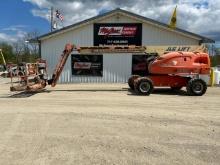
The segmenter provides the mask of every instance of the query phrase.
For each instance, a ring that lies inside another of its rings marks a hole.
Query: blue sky
[[[1,8],[0,13],[2,20],[1,18],[0,25],[0,32],[1,34],[5,34],[6,37],[13,37],[11,38],[12,39],[8,38],[9,42],[10,40],[15,41],[13,40],[20,36],[21,37],[27,32],[35,30],[38,30],[41,34],[49,32],[50,28],[49,22],[47,20],[40,17],[37,17],[32,14],[31,9],[35,8],[39,8],[36,5],[18,0],[7,0],[1,2]]]
[[[63,25],[66,26],[91,17],[112,9],[119,7],[126,10],[151,18],[164,23],[168,23],[173,10],[176,5],[178,6],[177,11],[177,25],[178,27],[216,40],[219,48],[220,46],[220,19],[216,19],[220,14],[220,0],[155,0],[157,1],[149,0],[125,0],[121,1],[117,0],[79,0],[81,1],[73,0],[5,0],[1,2],[1,8],[0,13],[2,17],[0,24],[0,41],[4,41],[13,42],[22,37],[28,32],[36,30],[43,34],[50,31],[49,14],[49,9],[52,5],[56,9],[60,10],[64,16],[64,20]]]

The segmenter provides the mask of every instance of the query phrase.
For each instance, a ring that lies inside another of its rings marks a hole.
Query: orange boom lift
[[[170,52],[163,54],[161,52],[157,52],[160,56],[153,58],[155,59],[150,58],[148,65],[147,76],[142,77],[138,75],[134,75],[129,78],[128,83],[129,87],[134,90],[139,94],[146,95],[150,95],[155,87],[166,87],[168,86],[175,90],[178,90],[185,86],[188,94],[191,95],[201,96],[205,93],[207,89],[207,84],[199,77],[202,75],[210,75],[210,61],[208,53],[201,52],[205,50],[203,48],[202,50],[196,49],[200,51],[194,51],[188,52],[180,51]],[[50,80],[45,79],[43,75],[38,76],[38,72],[36,73],[37,77],[37,80],[35,84],[27,85],[26,83],[22,90],[30,91],[28,90],[34,91],[45,88],[47,84],[55,87],[61,73],[69,56],[73,50],[75,50],[82,54],[91,53],[140,53],[144,53],[158,48],[154,47],[134,46],[123,46],[83,47],[77,47],[71,44],[66,44],[65,48],[57,65]],[[21,88],[14,87],[10,90],[15,91]]]
[[[155,86],[158,87],[163,87],[168,86],[175,90],[179,90],[183,87],[186,87],[188,95],[193,95],[200,96],[205,93],[207,88],[207,84],[199,77],[202,75],[210,75],[210,61],[208,53],[190,52],[171,52],[157,58],[148,65],[148,76],[142,77],[135,75],[129,78],[128,83],[131,89],[133,89],[137,92],[143,95],[147,95],[151,94]]]

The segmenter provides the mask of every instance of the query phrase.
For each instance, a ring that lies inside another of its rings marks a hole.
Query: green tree
[[[216,48],[215,51],[217,56],[218,54],[220,57],[220,48]]]
[[[4,56],[6,63],[14,63],[16,62],[16,58],[13,51],[13,47],[11,45],[4,42],[0,43],[0,49],[2,49],[2,52]],[[0,57],[0,64],[3,64],[3,60],[1,56]]]
[[[214,47],[214,49],[215,55],[210,57],[211,59],[211,66],[214,67],[217,65],[220,65],[220,48],[218,48]]]
[[[216,65],[220,65],[220,55],[216,55],[214,56],[210,56],[211,64],[212,67],[215,67]]]
[[[37,30],[33,30],[35,31],[29,32],[22,38],[13,43],[14,50],[16,57],[16,63],[27,62],[36,62],[36,59],[39,58],[39,44],[35,42],[30,41],[34,39],[36,39],[38,35],[39,37],[39,33]]]

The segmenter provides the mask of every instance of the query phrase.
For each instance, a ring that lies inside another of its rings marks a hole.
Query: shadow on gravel
[[[43,90],[45,91],[35,92],[21,92],[13,94],[8,96],[4,96],[0,97],[1,98],[27,98],[35,95],[39,93],[49,93],[49,91]]]
[[[14,94],[10,96],[8,97],[10,98],[25,98],[30,97],[38,93],[34,92],[21,92],[19,93]]]
[[[130,89],[131,88],[122,88],[120,89],[81,89],[65,90],[59,89],[61,90],[45,90],[37,92],[24,92],[16,93],[12,95],[0,97],[1,98],[27,98],[35,95],[39,93],[43,93],[60,92],[115,92],[126,91],[130,92],[126,95],[132,95],[141,96],[145,96],[143,95],[138,95],[135,91]],[[173,95],[184,96],[188,96],[186,92],[187,91],[182,90],[176,91],[174,91],[168,88],[161,88],[157,89],[154,89],[153,93],[151,94],[162,95]]]
[[[126,91],[130,92],[126,95],[134,95],[141,96],[143,95],[139,95],[134,91],[129,88],[123,88],[119,89],[79,89],[67,90],[63,89],[57,90],[51,90],[47,92],[115,92]],[[186,91],[182,90],[176,91],[174,91],[169,88],[157,88],[159,89],[154,89],[153,93],[151,94],[164,95],[172,95],[187,96],[187,95]]]
[[[154,89],[154,90],[152,94],[161,95],[173,95],[184,96],[188,96],[187,92],[183,90],[176,91],[172,90],[169,88],[158,88]],[[134,90],[129,89],[127,90],[131,93],[127,94],[130,95],[145,96],[143,95],[138,95]]]
[[[52,90],[47,92],[106,92],[110,91],[108,92],[115,91],[126,91],[129,89],[125,88],[121,88],[123,89],[79,89],[67,90],[63,89],[65,90]]]

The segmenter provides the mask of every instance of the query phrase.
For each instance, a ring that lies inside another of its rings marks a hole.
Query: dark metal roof
[[[119,12],[136,17],[140,19],[144,20],[148,22],[150,22],[156,25],[163,26],[161,27],[169,28],[169,26],[167,24],[145,17],[142,16],[128,11],[117,8],[117,9],[107,12],[103,14],[99,15],[96,16],[82,21],[65,27],[55,31],[42,35],[38,37],[38,40],[40,40],[45,37],[67,30],[82,24],[85,23],[87,23],[106,16],[111,14]],[[193,33],[179,28],[174,28],[176,29],[171,29],[173,30],[182,33],[198,38],[201,38],[200,43],[215,43],[215,41],[209,38]]]

